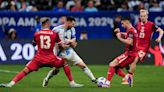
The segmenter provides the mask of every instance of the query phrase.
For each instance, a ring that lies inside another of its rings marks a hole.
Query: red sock
[[[62,68],[64,68],[64,71],[69,81],[72,81],[73,79],[71,71],[69,65],[66,65]]]
[[[16,83],[22,79],[26,76],[25,72],[22,71],[20,72],[14,77],[12,81],[14,81]]]
[[[110,67],[109,65],[107,76],[107,80],[109,80],[109,82],[112,78],[115,72],[115,68],[114,67]]]
[[[118,75],[124,78],[126,74],[124,73],[122,69],[118,69],[117,72]]]

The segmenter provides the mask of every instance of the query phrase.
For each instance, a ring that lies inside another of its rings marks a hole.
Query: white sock
[[[91,71],[88,67],[84,67],[86,68],[83,68],[84,73],[92,80],[95,80],[96,79]]]
[[[75,83],[75,81],[73,80],[71,81],[69,81],[69,83],[70,85]]]
[[[55,69],[53,67],[53,69],[49,71],[45,79],[48,80],[52,78],[53,76],[53,72]]]
[[[12,86],[16,84],[14,83],[16,82],[12,81],[7,85]]]

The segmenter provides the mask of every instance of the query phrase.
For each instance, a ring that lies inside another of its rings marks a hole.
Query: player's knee
[[[83,69],[84,67],[85,69],[86,65],[83,61],[80,61],[75,65],[78,66]]]
[[[109,63],[109,67],[114,67],[113,63]]]
[[[109,65],[109,67],[115,67],[116,66],[115,62],[110,62]]]

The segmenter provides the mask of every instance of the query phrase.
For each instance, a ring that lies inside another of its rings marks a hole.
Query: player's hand
[[[119,27],[118,29],[117,27],[114,31],[115,33],[119,33],[120,31]]]
[[[71,47],[75,48],[77,46],[77,42],[73,42],[69,45],[71,45]]]
[[[157,38],[155,41],[159,43],[161,40],[161,38]]]

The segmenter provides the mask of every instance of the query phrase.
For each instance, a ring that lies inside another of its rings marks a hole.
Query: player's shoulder
[[[151,21],[148,21],[147,24],[150,25],[154,25],[155,23]]]
[[[133,27],[131,28],[130,28],[129,32],[137,33],[137,30]]]
[[[56,31],[63,28],[63,25],[57,25],[59,26],[56,26],[51,30]]]
[[[34,34],[34,36],[37,36],[41,30],[40,31],[36,31]]]

